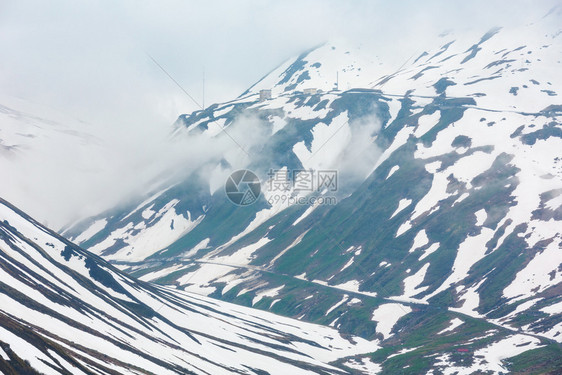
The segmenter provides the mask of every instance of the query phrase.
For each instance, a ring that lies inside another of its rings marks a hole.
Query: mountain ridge
[[[341,52],[329,45],[299,56],[280,66],[244,97],[180,117],[174,127],[178,141],[192,137],[208,140],[226,139],[225,131],[245,142],[244,132],[265,132],[267,136],[244,148],[251,157],[243,167],[253,170],[267,184],[267,169],[305,170],[335,169],[350,176],[341,183],[352,182],[333,205],[293,205],[268,202],[273,195],[268,192],[252,206],[237,208],[229,203],[223,191],[194,184],[195,175],[136,206],[97,217],[65,233],[76,237],[94,223],[106,220],[90,231],[83,244],[138,277],[242,304],[328,325],[370,339],[378,337],[385,346],[411,333],[408,321],[425,318],[441,309],[436,318],[453,312],[559,342],[562,331],[560,319],[560,221],[562,178],[559,154],[561,144],[559,100],[560,29],[544,31],[539,23],[520,30],[496,30],[460,41],[449,34],[445,42],[394,71],[362,75],[358,87],[343,91],[333,89],[333,77],[318,73],[329,64],[313,67],[318,62],[313,56]],[[394,300],[401,319],[389,332],[371,319],[389,309],[389,299]],[[144,247],[154,225],[176,228],[176,221],[185,225],[176,233],[168,233],[161,246]],[[238,166],[232,155],[225,153],[219,161],[212,160],[209,167],[218,181]],[[272,88],[272,99],[258,101],[258,90]],[[304,94],[304,88],[323,89],[318,94]],[[419,311],[408,311],[408,303],[416,304]],[[424,369],[440,368],[436,360]],[[253,119],[256,127],[242,127]],[[467,371],[458,360],[455,367]],[[301,196],[294,189],[288,195]],[[361,302],[346,305],[356,298]]]
[[[334,354],[341,350],[342,356],[376,348],[376,343],[350,337],[345,339],[330,329],[309,325],[300,330],[301,323],[272,315],[253,314],[247,309],[137,281],[122,273],[101,259],[83,250],[48,230],[4,200],[0,200],[0,271],[3,275],[0,284],[0,297],[3,303],[0,309],[0,368],[7,373],[26,370],[30,373],[62,374],[125,373],[261,373],[259,367],[271,373],[306,373],[345,374],[347,370],[327,364],[340,357]]]

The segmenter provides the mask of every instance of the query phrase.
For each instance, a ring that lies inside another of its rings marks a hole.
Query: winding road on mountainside
[[[322,287],[333,289],[347,294],[369,298],[382,300],[403,305],[412,305],[431,309],[437,311],[443,311],[442,307],[433,305],[427,302],[411,299],[405,301],[398,298],[378,297],[371,292],[352,291],[321,283],[300,278],[287,274],[275,272],[259,266],[238,264],[231,264],[209,260],[192,260],[178,257],[173,260],[168,260],[164,263],[173,264],[180,264],[188,266],[194,264],[208,264],[228,267],[271,274],[272,275],[285,277]],[[455,309],[447,308],[447,311],[460,317],[479,320],[496,327],[516,333],[544,340],[562,348],[562,343],[544,336],[532,333],[525,332],[525,331],[490,321],[480,316],[475,316],[460,312]],[[134,263],[112,261],[113,265],[140,266],[145,266],[149,264],[158,264],[163,262],[155,260],[146,261]],[[196,275],[201,269],[194,271],[190,278]],[[165,287],[174,287],[163,285],[158,285]]]

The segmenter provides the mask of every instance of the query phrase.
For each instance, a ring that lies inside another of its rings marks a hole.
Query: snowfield
[[[0,342],[9,345],[9,354],[2,349],[0,356],[9,363],[17,358],[29,361],[31,367],[46,374],[81,373],[109,373],[136,374],[138,369],[160,374],[192,373],[217,374],[247,373],[248,368],[258,368],[271,374],[346,373],[328,363],[337,359],[376,350],[379,344],[356,337],[348,340],[332,328],[306,323],[168,288],[137,282],[98,258],[84,251],[46,229],[4,201],[0,201],[0,255],[1,259],[0,304]],[[272,290],[264,295],[275,296],[278,290]],[[15,328],[29,332],[22,337]]]
[[[438,336],[440,341],[475,334],[465,342],[474,346],[467,352],[453,345],[448,352],[422,353],[417,344],[390,353],[383,362],[366,355],[344,360],[348,367],[374,374],[413,358],[428,364],[427,373],[467,374],[479,371],[500,374],[510,371],[507,359],[536,348],[530,355],[541,356],[562,341],[562,309],[559,290],[562,280],[562,117],[561,34],[558,9],[526,26],[439,35],[432,50],[420,51],[398,68],[348,46],[328,43],[288,60],[234,100],[178,117],[174,131],[175,141],[200,135],[212,141],[225,139],[221,126],[235,133],[241,119],[258,119],[251,133],[265,135],[247,151],[251,155],[243,166],[254,170],[262,181],[262,197],[254,205],[236,210],[224,196],[221,183],[235,167],[230,153],[204,167],[212,172],[212,181],[197,191],[188,179],[116,213],[108,212],[75,225],[67,231],[84,246],[142,280],[169,285],[181,291],[197,293],[324,324],[349,334],[361,333],[369,341],[377,337],[392,346],[417,331],[432,328],[425,336]],[[292,187],[284,191],[284,198],[337,197],[336,203],[303,205],[269,200],[276,195],[266,189],[278,177],[275,173],[338,170],[338,189],[303,192]],[[272,90],[272,99],[258,100],[261,89]],[[459,352],[472,358],[468,366]],[[333,73],[340,71],[338,87]]]

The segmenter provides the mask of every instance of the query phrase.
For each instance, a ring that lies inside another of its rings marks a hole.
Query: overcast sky
[[[461,30],[468,29],[486,30],[494,26],[521,25],[539,18],[559,1],[455,0],[410,0],[406,1],[372,0],[337,1],[333,0],[278,0],[196,1],[175,0],[141,1],[42,1],[0,0],[0,94],[14,95],[52,108],[90,123],[90,131],[103,138],[110,138],[116,147],[122,147],[130,154],[139,153],[156,134],[164,135],[179,114],[198,109],[147,56],[153,56],[197,101],[202,102],[203,71],[206,77],[206,104],[232,99],[289,57],[327,40],[344,39],[352,43],[367,45],[391,63],[401,61],[414,50],[419,50],[440,32],[451,29]],[[129,135],[141,128],[150,130],[128,139]],[[148,151],[143,157],[157,157]],[[22,202],[24,196],[12,198]]]
[[[42,1],[2,0],[0,6],[1,88],[17,95],[38,100],[78,116],[93,118],[98,121],[129,121],[155,116],[155,120],[176,118],[178,112],[188,112],[196,108],[153,63],[146,55],[151,54],[189,92],[201,103],[202,99],[202,77],[205,70],[207,81],[207,103],[230,100],[284,60],[305,49],[334,38],[345,38],[354,42],[367,42],[384,49],[387,56],[397,55],[448,29],[477,28],[484,29],[500,24],[524,23],[536,18],[557,1],[544,0],[510,1],[501,0],[467,1],[458,0],[392,1],[361,0],[349,1],[318,0],[278,1],[257,0],[215,1],[162,0],[156,1]]]

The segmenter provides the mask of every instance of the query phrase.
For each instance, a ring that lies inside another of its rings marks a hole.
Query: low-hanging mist
[[[492,26],[519,26],[541,18],[558,1],[515,1],[508,4],[499,0],[470,2],[406,2],[362,1],[358,2],[328,1],[239,2],[213,1],[202,4],[169,0],[156,4],[127,1],[75,4],[59,1],[47,5],[36,1],[9,1],[0,3],[0,47],[3,52],[0,73],[0,94],[20,97],[32,103],[30,114],[50,120],[40,108],[49,107],[77,121],[64,122],[69,131],[79,132],[86,137],[36,137],[33,152],[21,147],[9,158],[2,152],[0,195],[54,227],[94,214],[133,196],[145,193],[156,177],[185,173],[208,164],[207,179],[212,181],[210,190],[217,189],[227,172],[210,167],[227,153],[237,164],[244,165],[244,153],[227,137],[219,137],[209,144],[194,139],[170,142],[171,127],[178,115],[200,109],[147,56],[152,56],[200,104],[231,100],[285,59],[326,40],[340,38],[365,48],[395,67],[433,43],[439,34],[450,29],[469,29],[486,32]],[[358,175],[369,172],[365,167],[345,160],[356,160],[358,156],[350,155],[341,161],[341,168],[347,171],[358,169]],[[348,154],[369,146],[366,142],[372,134],[356,136],[360,147],[348,150]],[[376,151],[366,153],[369,160],[377,157]],[[247,133],[238,140],[251,142]],[[203,99],[203,76],[206,83]],[[262,135],[250,133],[259,140]]]

